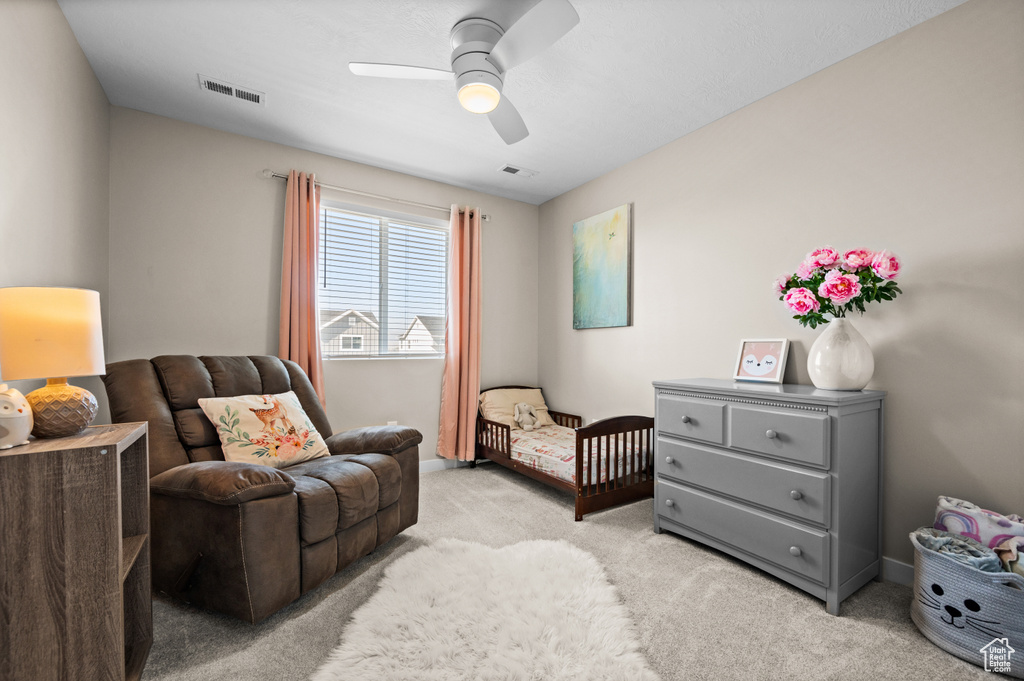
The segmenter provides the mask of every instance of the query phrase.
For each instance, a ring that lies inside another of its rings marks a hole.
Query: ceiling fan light
[[[458,92],[458,98],[463,108],[473,113],[483,114],[491,112],[497,107],[501,96],[499,91],[492,85],[481,82],[473,82],[463,85]]]

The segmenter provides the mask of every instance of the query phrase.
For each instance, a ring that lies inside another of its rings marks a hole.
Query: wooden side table
[[[152,643],[147,426],[144,422],[90,427],[77,436],[48,440],[35,440],[26,445],[0,451],[0,679],[107,681],[140,678]]]

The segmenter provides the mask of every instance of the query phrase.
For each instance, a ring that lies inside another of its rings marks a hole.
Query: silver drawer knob
[[[789,493],[792,500],[799,500],[803,498],[803,494],[799,491],[798,490],[794,490]]]
[[[770,429],[766,431],[766,437],[769,439],[776,439],[778,434],[772,429]]]
[[[666,457],[666,461],[665,459],[666,464],[670,465],[674,463],[674,459],[671,457]]]
[[[673,507],[674,505],[674,503],[672,499],[666,499],[665,504],[668,507]]]
[[[690,423],[692,419],[688,416],[685,415],[681,417],[681,422],[684,423]]]
[[[802,555],[802,550],[797,546],[791,546],[789,549],[790,554],[794,556],[798,557]]]

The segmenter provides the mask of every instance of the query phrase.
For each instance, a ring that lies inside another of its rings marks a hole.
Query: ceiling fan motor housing
[[[453,26],[450,38],[453,52],[452,57],[453,63],[457,56],[472,51],[482,52],[488,54],[504,33],[503,29],[495,22],[480,18],[469,18],[461,21]]]
[[[501,93],[503,80],[497,69],[481,55],[475,53],[471,53],[462,56],[453,62],[453,70],[456,74],[456,87],[457,91],[469,83],[484,83],[494,88]]]
[[[493,21],[479,18],[470,18],[459,22],[452,29],[451,36],[452,54],[451,58],[452,70],[456,75],[456,90],[470,83],[485,83],[500,92],[503,84],[502,72],[486,58],[503,34],[502,28]]]

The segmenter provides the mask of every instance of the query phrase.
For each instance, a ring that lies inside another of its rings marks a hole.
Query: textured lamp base
[[[91,392],[80,387],[69,385],[66,378],[52,378],[47,380],[47,385],[28,394],[26,398],[33,411],[34,423],[32,434],[38,438],[53,438],[73,435],[81,431],[92,422],[98,412],[98,402]]]

